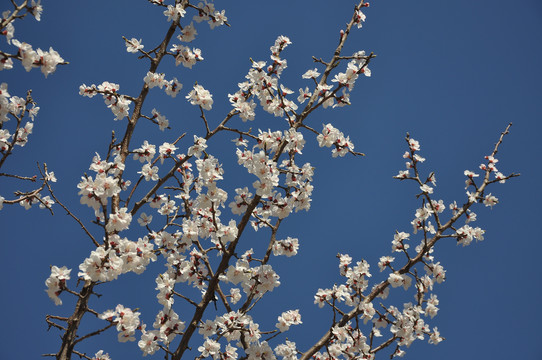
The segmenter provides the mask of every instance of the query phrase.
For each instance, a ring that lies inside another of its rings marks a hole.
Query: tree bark
[[[77,302],[74,313],[70,316],[67,322],[67,329],[62,338],[62,344],[60,349],[56,356],[57,360],[70,360],[76,341],[78,328],[81,321],[88,308],[88,302],[95,284],[91,281],[87,281],[80,292],[78,301]]]

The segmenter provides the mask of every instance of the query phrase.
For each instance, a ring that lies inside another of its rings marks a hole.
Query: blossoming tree
[[[124,93],[120,84],[108,81],[79,86],[79,95],[101,101],[111,112],[115,128],[106,151],[97,151],[77,186],[80,203],[91,211],[85,212],[66,205],[55,190],[56,176],[46,165],[39,165],[40,176],[1,173],[0,182],[5,176],[22,182],[39,180],[41,185],[31,191],[9,193],[2,187],[0,208],[16,204],[66,212],[81,228],[88,241],[88,255],[75,270],[61,264],[53,265],[45,283],[48,296],[58,305],[72,296],[71,306],[46,317],[47,325],[62,336],[46,356],[62,359],[80,358],[100,360],[110,359],[107,349],[98,348],[92,354],[79,350],[83,342],[115,334],[119,342],[134,342],[143,355],[173,359],[193,357],[199,359],[371,359],[382,356],[401,357],[416,339],[436,344],[444,340],[433,319],[439,311],[438,286],[446,280],[446,270],[434,253],[436,245],[448,240],[464,246],[484,239],[484,229],[475,225],[476,209],[498,205],[494,187],[518,175],[501,172],[497,154],[511,126],[506,126],[477,169],[464,170],[466,197],[447,204],[436,196],[436,174],[425,167],[421,144],[407,133],[403,158],[407,165],[394,176],[397,180],[411,183],[419,203],[409,228],[391,235],[391,252],[377,259],[353,259],[349,254],[337,254],[340,280],[337,284],[324,284],[313,296],[315,306],[328,309],[332,321],[310,346],[299,346],[296,339],[287,337],[290,327],[302,324],[303,309],[287,308],[270,324],[259,311],[259,303],[273,291],[280,291],[280,257],[294,257],[306,245],[303,240],[282,234],[281,224],[294,220],[298,211],[309,211],[318,164],[306,162],[306,155],[319,147],[330,148],[331,157],[362,157],[350,136],[344,134],[332,119],[321,125],[310,120],[320,109],[332,110],[351,105],[350,96],[371,73],[370,66],[377,55],[360,49],[348,54],[343,50],[352,32],[360,30],[365,22],[368,2],[357,2],[331,53],[314,58],[314,65],[300,75],[307,85],[293,91],[285,74],[290,39],[282,34],[271,44],[269,59],[249,59],[246,74],[228,97],[231,109],[223,114],[212,113],[216,98],[206,84],[182,82],[182,75],[174,76],[160,70],[167,61],[187,71],[196,71],[206,51],[194,46],[200,28],[230,26],[225,10],[216,9],[213,2],[149,0],[149,10],[161,13],[168,28],[160,41],[149,45],[136,37],[123,37],[125,49],[147,65],[146,71],[132,75],[141,79],[139,93]],[[18,71],[39,68],[46,77],[66,62],[56,50],[43,51],[15,38],[14,21],[27,15],[39,20],[42,10],[40,2],[25,0],[2,13],[1,30],[11,51],[0,51],[0,70]],[[17,148],[26,144],[39,108],[29,92],[23,97],[10,94],[6,82],[0,86],[0,169]],[[101,289],[111,283],[119,283],[132,272],[154,283],[158,311],[115,304],[108,308],[94,308]],[[179,99],[179,112],[198,111],[199,130],[173,131],[172,121],[160,108],[159,96]],[[228,175],[222,163],[228,152],[213,145],[226,137],[231,141],[238,168]],[[160,140],[137,140],[146,121],[162,134]],[[260,117],[276,118],[268,130],[259,124]],[[89,318],[100,320],[99,325],[89,330],[85,323]],[[410,301],[400,301],[403,292],[408,292]],[[233,175],[243,170],[249,176]]]

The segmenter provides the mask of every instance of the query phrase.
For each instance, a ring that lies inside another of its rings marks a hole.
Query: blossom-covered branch
[[[7,45],[15,46],[16,51],[12,53],[0,50],[0,71],[13,69],[13,59],[21,62],[26,71],[39,67],[45,77],[54,72],[58,64],[66,64],[59,54],[51,48],[48,52],[40,49],[33,50],[31,45],[20,41],[14,38],[15,29],[14,25],[15,19],[21,19],[30,14],[39,22],[41,18],[42,8],[39,2],[25,0],[19,5],[12,1],[13,10],[5,10],[2,14],[2,18],[0,22],[0,35],[5,36]],[[12,95],[8,92],[8,83],[0,83],[0,169],[6,164],[6,160],[13,154],[17,146],[23,147],[27,144],[29,135],[32,134],[35,118],[38,114],[39,108],[31,95],[31,90],[28,90],[25,98]],[[4,197],[5,193],[0,195],[0,211],[6,205],[19,204],[29,210],[33,204],[39,204],[39,208],[48,208],[51,212],[52,199],[48,196],[42,197],[41,192],[48,182],[56,182],[54,172],[47,173],[41,178],[43,182],[41,186],[35,189],[27,191],[15,191],[14,194],[17,198],[9,200]],[[31,177],[1,172],[0,177],[10,177],[25,181],[36,182],[37,175]]]
[[[468,223],[474,221],[476,216],[470,209],[475,203],[481,203],[492,208],[498,201],[492,194],[484,194],[486,187],[496,181],[503,183],[507,180],[520,175],[513,173],[505,176],[497,170],[496,165],[498,161],[495,157],[505,135],[509,133],[510,123],[501,135],[491,154],[485,157],[486,163],[481,163],[480,168],[484,173],[483,182],[477,186],[472,179],[479,176],[472,171],[465,170],[467,190],[474,186],[475,192],[467,191],[467,200],[460,208],[455,201],[448,207],[452,213],[448,221],[444,222],[439,218],[446,208],[442,200],[434,200],[432,196],[436,182],[436,175],[432,172],[424,179],[420,174],[420,166],[425,160],[419,153],[421,145],[407,134],[406,139],[409,149],[403,156],[407,161],[405,170],[400,171],[396,178],[400,180],[412,180],[419,186],[422,205],[415,213],[415,217],[412,222],[414,235],[421,233],[422,239],[413,252],[409,251],[410,234],[405,232],[396,232],[392,242],[392,251],[402,253],[405,257],[406,262],[401,268],[393,268],[395,258],[391,256],[382,256],[378,264],[381,272],[389,268],[390,272],[388,278],[375,285],[367,292],[371,275],[368,263],[364,260],[357,262],[356,267],[350,267],[352,259],[349,255],[339,255],[341,275],[347,279],[345,284],[324,290],[320,289],[315,296],[315,303],[321,307],[327,304],[343,315],[315,345],[305,352],[300,359],[334,359],[339,354],[351,359],[353,355],[366,359],[372,359],[376,353],[394,344],[396,346],[390,357],[403,356],[406,348],[414,341],[429,336],[429,342],[436,344],[443,340],[436,326],[432,331],[423,318],[432,318],[437,314],[439,301],[433,290],[434,285],[442,283],[446,277],[446,272],[440,262],[436,262],[432,253],[439,240],[453,238],[463,246],[469,245],[473,240],[481,241],[485,231],[478,227],[472,228]],[[417,302],[404,304],[402,311],[393,305],[385,306],[381,304],[381,313],[373,303],[376,298],[388,299],[391,288],[403,287],[407,291],[414,282]],[[360,327],[359,320],[373,323],[368,335],[364,335]],[[383,336],[380,329],[388,328],[388,324],[391,335],[387,340],[377,343],[375,339]],[[337,303],[343,303],[352,310],[339,310]],[[466,224],[459,228],[455,225],[463,217]],[[435,221],[436,227],[431,223],[430,218]],[[325,347],[325,352],[318,352]],[[417,265],[421,267],[418,272]]]

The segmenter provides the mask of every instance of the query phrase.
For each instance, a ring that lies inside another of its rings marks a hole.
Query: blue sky
[[[286,335],[304,350],[322,335],[330,321],[330,311],[313,305],[314,292],[339,282],[336,253],[348,253],[356,260],[368,260],[378,280],[377,258],[390,254],[394,231],[411,231],[410,223],[419,204],[415,197],[418,187],[391,178],[404,168],[405,133],[420,141],[426,174],[434,170],[438,180],[434,195],[448,203],[465,199],[463,170],[475,170],[509,122],[514,123],[499,152],[499,171],[521,173],[520,177],[488,190],[501,201],[496,207],[474,209],[487,240],[464,248],[445,241],[436,248],[436,256],[447,271],[447,280],[436,288],[441,310],[431,322],[447,340],[436,346],[418,340],[407,352],[407,359],[539,359],[542,285],[539,259],[542,248],[538,226],[541,216],[540,118],[542,113],[542,46],[542,3],[536,0],[455,2],[415,1],[375,1],[365,12],[368,18],[362,29],[354,31],[345,48],[344,55],[363,49],[378,55],[371,63],[372,77],[359,79],[351,96],[352,107],[316,111],[308,123],[318,130],[328,121],[348,135],[365,157],[332,159],[329,149],[321,149],[308,133],[304,159],[316,167],[312,208],[308,213],[292,214],[280,229],[280,237],[298,237],[302,246],[298,257],[274,262],[283,284],[256,307],[253,316],[269,329],[282,311],[300,308],[303,324]],[[121,135],[126,122],[114,122],[112,114],[98,97],[91,99],[78,96],[78,86],[106,81],[120,84],[121,92],[137,95],[149,65],[126,51],[121,37],[141,39],[148,50],[160,41],[168,26],[161,10],[144,1],[114,1],[73,2],[65,1],[45,2],[41,23],[29,18],[15,23],[15,38],[46,50],[51,46],[70,62],[45,79],[37,69],[27,74],[18,63],[13,70],[0,72],[0,82],[8,82],[11,95],[23,96],[29,87],[41,109],[28,144],[9,159],[2,171],[30,175],[36,173],[36,161],[47,163],[57,176],[56,193],[88,224],[94,215],[91,209],[80,204],[76,186],[96,151],[104,155],[113,129]],[[183,132],[204,134],[197,109],[183,99],[195,81],[211,91],[215,103],[207,118],[216,125],[230,109],[227,94],[235,92],[250,66],[249,58],[268,61],[269,49],[278,35],[288,35],[293,43],[283,54],[289,65],[281,79],[293,90],[308,84],[300,77],[307,69],[315,67],[310,56],[329,59],[354,5],[354,1],[283,1],[263,2],[239,0],[232,3],[217,1],[216,8],[225,8],[230,26],[210,31],[204,23],[197,27],[199,36],[191,45],[202,49],[204,60],[191,70],[174,66],[169,58],[160,70],[184,83],[182,94],[173,100],[154,88],[145,105],[147,113],[155,106],[172,122],[172,136],[144,124],[136,132],[132,145],[141,144],[144,139],[166,142]],[[0,213],[4,257],[0,269],[5,275],[4,295],[0,299],[4,326],[0,331],[0,358],[35,358],[44,353],[57,351],[60,341],[56,330],[46,331],[45,314],[69,315],[74,305],[64,294],[65,305],[56,308],[44,291],[50,265],[73,267],[72,276],[93,247],[78,226],[57,207],[54,216],[36,208],[27,211],[18,207],[5,207]],[[146,323],[160,306],[155,302],[154,276],[164,265],[156,264],[149,275],[128,275],[100,290],[105,295],[91,305],[99,313],[120,303],[146,312]],[[209,146],[225,165],[224,183],[232,199],[233,187],[254,181],[237,168],[233,144],[225,135]],[[102,348],[115,359],[141,356],[136,344],[118,344],[114,331],[82,344],[82,351],[92,354]],[[284,123],[259,110],[252,129],[282,128]],[[250,232],[242,248],[262,247],[263,233]],[[401,290],[394,290],[398,306],[413,299]],[[0,191],[4,197],[18,185],[2,181]],[[90,321],[85,330],[99,325]],[[131,234],[135,237],[145,235],[135,230]]]

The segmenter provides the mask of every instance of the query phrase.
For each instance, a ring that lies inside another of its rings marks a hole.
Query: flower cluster
[[[133,101],[123,95],[118,94],[119,85],[105,81],[97,87],[93,84],[89,86],[82,84],[79,88],[79,94],[91,98],[98,94],[102,94],[105,103],[111,110],[115,116],[115,120],[121,120],[129,115],[129,107],[132,102]]]
[[[196,84],[186,97],[192,105],[197,105],[201,107],[206,110],[211,110],[213,102],[212,96],[209,91],[205,89],[200,85]]]
[[[253,223],[256,228],[262,225],[271,217],[285,218],[293,211],[308,210],[311,202],[313,169],[308,162],[301,167],[296,165],[293,159],[296,154],[301,154],[305,143],[302,134],[292,129],[283,132],[278,131],[274,132],[260,132],[257,145],[252,150],[246,149],[237,149],[238,163],[246,168],[249,173],[256,175],[258,179],[253,184],[256,194],[262,198],[263,206],[256,209],[256,214],[260,220]],[[234,213],[239,214],[244,210],[248,200],[253,196],[244,189],[236,189],[237,195],[234,202],[229,205]],[[278,165],[272,158],[272,154],[277,152],[279,148],[290,155],[290,160],[285,160]],[[284,183],[286,187],[284,193],[276,190],[280,180],[279,174],[287,175]]]
[[[212,30],[216,27],[223,25],[227,23],[227,18],[225,15],[225,10],[219,11],[215,9],[214,4],[210,1],[204,0],[204,2],[200,2],[197,7],[198,11],[198,15],[194,15],[193,20],[199,23],[206,20]]]
[[[111,359],[108,353],[103,354],[103,350],[101,350],[97,352],[92,359],[93,360],[111,360]]]
[[[183,42],[192,42],[198,34],[192,22],[188,25],[184,26],[185,27],[181,30],[181,34],[177,36],[177,40],[178,39]]]
[[[278,322],[275,326],[282,332],[288,331],[290,326],[294,325],[298,325],[302,323],[301,319],[301,315],[299,314],[299,310],[289,310],[287,311],[282,313],[278,318]]]
[[[360,51],[353,54],[353,59],[348,63],[346,72],[340,72],[333,77],[332,82],[336,82],[342,87],[351,91],[354,87],[355,82],[358,78],[359,74],[363,74],[367,77],[371,77],[371,72],[366,63],[366,56],[365,51]],[[346,100],[348,99],[348,94],[344,93],[345,99],[337,98],[338,106],[343,106],[350,103]]]
[[[201,54],[201,50],[196,48],[191,49],[187,46],[179,45],[174,45],[170,50],[175,57],[175,64],[177,65],[181,64],[185,67],[191,69],[193,65],[200,61],[203,61],[204,59]]]
[[[134,242],[114,234],[109,236],[109,247],[99,246],[96,250],[92,251],[90,255],[79,267],[80,271],[77,275],[85,280],[98,281],[110,281],[116,279],[119,275],[129,272],[134,272],[139,275],[145,270],[147,265],[152,261],[156,261],[157,258],[154,252],[154,246],[147,237],[141,238]]]
[[[5,83],[0,83],[0,126],[5,122],[9,121],[8,115],[11,115],[19,124],[24,115],[28,114],[32,121],[33,121],[40,108],[39,109],[29,96],[26,100],[17,96],[10,96],[8,89],[8,85]],[[0,129],[0,151],[5,152],[12,148],[14,145],[23,146],[26,144],[28,135],[32,133],[33,126],[33,122],[26,122],[23,127],[18,126],[15,134],[11,135],[7,129]],[[8,139],[13,138],[13,142]],[[32,104],[32,108],[28,107]]]
[[[186,14],[186,10],[184,9],[182,4],[176,4],[175,6],[171,5],[168,5],[166,10],[165,10],[163,14],[167,17],[167,21],[176,21],[180,18],[178,17],[182,17]]]
[[[392,319],[390,330],[392,334],[396,335],[399,340],[397,343],[398,346],[404,346],[408,347],[416,340],[424,340],[426,334],[430,336],[429,342],[436,344],[442,340],[436,326],[431,333],[429,326],[421,316],[426,314],[422,307],[407,302],[403,307],[403,311],[399,311],[396,307],[391,306],[386,310]],[[399,356],[403,350],[397,349],[393,356]]]
[[[297,238],[288,237],[288,239],[275,241],[272,248],[274,256],[284,255],[288,257],[295,256],[299,248],[299,243]]]
[[[371,347],[367,342],[367,337],[358,329],[353,327],[351,323],[349,323],[344,326],[335,325],[331,330],[332,338],[331,343],[327,348],[327,353],[317,352],[313,357],[313,359],[322,360],[334,359],[343,356],[346,358],[358,358],[372,360],[376,357],[371,351]]]
[[[118,304],[114,310],[108,310],[99,315],[100,319],[106,320],[116,324],[117,331],[119,332],[118,337],[119,342],[133,341],[135,340],[134,335],[136,330],[140,327],[139,312],[135,312],[130,309]]]
[[[159,342],[166,344],[170,344],[175,337],[184,330],[185,326],[184,322],[180,320],[178,315],[170,308],[165,308],[158,313],[153,324],[154,330],[146,330],[146,325],[142,325],[140,329],[142,333],[140,341],[138,343],[139,348],[142,350],[144,356],[154,354],[160,347]]]
[[[141,39],[137,40],[136,38],[132,38],[131,40],[125,40],[126,48],[127,52],[132,53],[136,53],[144,48],[144,45],[140,42],[142,41]]]
[[[240,283],[246,295],[253,294],[258,295],[259,297],[263,296],[266,292],[271,291],[280,285],[279,277],[269,264],[254,267],[250,267],[249,261],[245,259],[239,259],[235,266],[230,265],[223,280],[232,283],[236,285]]]
[[[322,133],[317,136],[317,140],[320,147],[329,147],[334,146],[332,152],[332,156],[335,157],[339,156],[341,157],[345,156],[349,152],[353,152],[354,146],[349,137],[345,138],[344,134],[330,124],[324,124],[323,127]]]
[[[57,65],[63,63],[64,60],[51,46],[48,52],[40,49],[34,50],[30,44],[13,39],[10,41],[18,50],[17,55],[26,71],[29,71],[33,68],[40,68],[45,77],[54,72],[55,72]],[[0,61],[3,69],[11,69],[13,65],[10,57],[4,62]]]
[[[29,196],[22,195],[18,200],[19,205],[25,208],[25,210],[29,210],[33,205],[38,204],[40,209],[50,209],[55,202],[52,200],[50,196],[43,196],[39,193]]]
[[[322,105],[323,108],[334,107],[342,107],[346,105],[350,105],[350,97],[349,92],[355,87],[353,86],[361,73],[370,78],[371,72],[367,65],[372,55],[367,56],[364,51],[358,51],[352,56],[352,60],[348,63],[346,72],[340,72],[333,77],[332,82],[338,83],[334,89],[333,85],[325,83],[318,83],[314,92],[318,97],[318,101],[317,106]],[[312,98],[313,93],[310,92],[308,87],[299,89],[299,95],[297,99],[300,104],[304,103],[308,99]],[[316,79],[321,75],[317,69],[308,69],[302,76],[303,79],[313,79],[316,83]],[[341,88],[342,90],[341,95],[336,95]]]
[[[167,94],[173,98],[175,98],[180,91],[182,90],[183,86],[175,76],[172,80],[165,80],[165,74],[161,74],[155,73],[148,71],[143,80],[147,86],[151,89],[157,86],[161,89],[163,88]],[[158,119],[158,125],[160,126],[160,130],[164,130],[168,125],[168,123],[160,122],[160,119]],[[155,111],[153,110],[153,116]]]
[[[62,301],[59,297],[60,293],[66,288],[66,280],[70,280],[70,275],[71,269],[68,269],[64,266],[60,268],[56,266],[51,266],[51,274],[45,282],[47,289],[46,291],[49,297],[54,301],[56,305],[61,305]]]
[[[217,317],[213,320],[207,320],[199,327],[199,332],[205,339],[204,343],[198,349],[202,357],[211,356],[215,359],[238,359],[237,348],[231,345],[232,341],[238,344],[241,337],[248,346],[245,351],[249,359],[253,360],[262,359],[276,359],[271,348],[266,341],[260,341],[262,334],[257,323],[254,323],[251,317],[238,311],[233,311]],[[218,339],[223,337],[228,343],[224,351],[221,351],[221,344],[216,340],[211,338],[218,335]],[[300,323],[299,317],[295,320],[291,319],[287,320],[293,323]]]
[[[289,116],[297,109],[297,105],[285,97],[293,92],[282,85],[278,86],[278,81],[282,72],[287,66],[287,61],[280,57],[281,52],[291,43],[287,37],[283,36],[279,36],[271,48],[271,58],[273,62],[270,66],[266,66],[266,62],[262,61],[252,62],[252,67],[246,77],[247,81],[238,84],[240,90],[235,93],[228,95],[231,103],[243,121],[250,120],[254,120],[255,115],[254,110],[256,105],[252,98],[256,97],[265,111],[277,117]]]
[[[87,175],[81,178],[81,182],[76,186],[80,189],[78,194],[81,195],[80,202],[94,209],[96,217],[104,222],[102,207],[108,203],[108,199],[120,193],[122,188],[130,185],[129,181],[124,182],[119,184],[119,180],[115,178],[124,168],[124,164],[121,160],[120,154],[115,149],[113,161],[108,161],[102,160],[98,154],[94,155],[93,161],[89,168],[96,173],[95,179]]]
[[[314,298],[314,303],[318,305],[320,308],[333,301],[339,302],[343,302],[348,306],[352,306],[354,307],[362,304],[361,299],[362,293],[368,288],[368,278],[372,276],[369,270],[369,264],[363,260],[359,262],[353,267],[350,266],[352,259],[349,255],[343,254],[338,254],[339,266],[341,275],[347,279],[346,285],[334,285],[332,289],[319,289]]]

